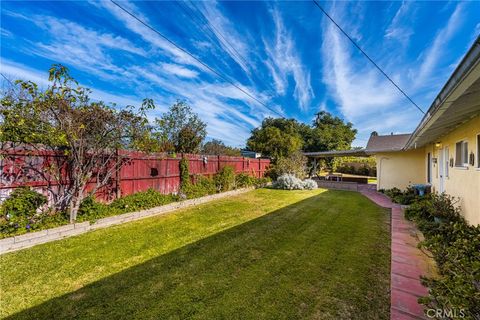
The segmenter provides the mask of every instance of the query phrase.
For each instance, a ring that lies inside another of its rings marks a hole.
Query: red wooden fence
[[[183,156],[189,160],[189,170],[191,175],[197,175],[212,176],[225,166],[232,166],[236,173],[244,172],[257,177],[262,177],[271,161],[267,159],[256,159],[240,157],[220,156],[208,156],[193,154],[179,154],[175,157],[164,154],[148,154],[140,152],[121,151],[122,155],[126,156],[129,160],[114,178],[110,186],[97,194],[97,198],[105,200],[111,200],[119,196],[123,196],[146,190],[151,188],[165,194],[178,191],[180,183],[179,161]],[[56,155],[39,152],[31,152],[27,154],[17,153],[8,157],[2,156],[0,160],[0,200],[5,199],[13,189],[20,186],[30,186],[45,194],[46,180],[38,178],[38,175],[30,174],[22,169],[22,163],[26,162],[28,157],[29,163],[34,163],[38,168],[47,167],[50,158]]]

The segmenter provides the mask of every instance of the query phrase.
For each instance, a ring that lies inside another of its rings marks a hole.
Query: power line
[[[318,0],[312,0],[314,4],[318,7],[331,22],[342,32],[359,51],[378,69],[396,88],[415,106],[422,114],[426,114],[425,113],[407,94],[387,75],[363,49],[345,32],[342,28],[323,8],[317,1]]]
[[[188,15],[193,23],[197,26],[204,30],[204,34],[211,42],[211,43],[215,45],[221,50],[227,51],[228,55],[242,59],[236,55],[228,45],[226,45],[222,42],[211,28],[208,27],[208,23],[204,23],[204,20],[191,8],[187,5],[180,1],[176,1],[175,3],[184,13]],[[214,36],[217,36],[217,39],[214,38]],[[226,47],[222,47],[223,44]]]
[[[13,82],[9,79],[2,73],[0,73],[3,78],[13,86],[15,86]]]
[[[244,68],[248,68],[248,64],[247,60],[243,56],[229,41],[218,28],[215,27],[215,25],[210,23],[203,13],[199,12],[198,8],[192,3],[192,8],[184,2],[180,1],[175,2],[183,11],[191,17],[193,22],[207,32],[203,33],[215,44],[222,50],[226,51],[233,57],[235,57],[241,61],[241,63],[236,61],[240,66],[243,62]],[[260,79],[256,73],[253,74],[257,79],[263,86],[265,88],[273,92],[275,91],[271,87],[267,85]],[[210,34],[211,32],[215,36],[217,36],[215,40]],[[218,41],[221,45],[216,42]],[[198,10],[192,9],[194,8]]]
[[[221,31],[216,28],[213,24],[210,24],[203,14],[199,14],[194,10],[187,5],[184,6],[202,22],[205,24],[206,28],[210,29],[211,32],[218,37],[219,41],[224,44],[227,48],[227,51],[234,56],[235,56],[241,60],[246,66],[248,63],[233,45],[229,43],[227,39],[223,35]],[[182,2],[176,2],[180,4]]]
[[[20,98],[19,94],[16,92],[15,88],[16,88],[15,84],[2,73],[0,73],[3,78],[10,84],[13,92],[14,92],[18,99],[19,98]]]
[[[172,45],[198,62],[203,66],[215,74],[220,78],[225,81],[229,83],[237,89],[266,108],[281,117],[285,117],[281,113],[270,107],[246,91],[222,74],[211,67],[207,64],[202,61],[191,53],[185,49],[184,49],[171,40],[163,34],[142,20],[113,0],[109,0],[116,6],[146,27],[156,33]]]

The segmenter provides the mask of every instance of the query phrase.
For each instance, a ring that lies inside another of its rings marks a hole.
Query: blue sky
[[[322,14],[311,2],[211,2],[121,1],[122,5],[213,68],[226,75],[240,86],[274,110],[303,122],[310,122],[317,111],[326,110],[351,122],[359,131],[355,145],[364,147],[371,131],[403,133],[413,131],[422,116],[348,41]],[[110,2],[79,1],[25,2],[7,2],[1,1],[1,72],[11,79],[30,79],[45,87],[48,68],[54,63],[61,63],[69,67],[73,76],[83,85],[93,89],[92,98],[116,103],[121,106],[129,104],[138,105],[144,97],[154,98],[157,108],[149,117],[158,116],[178,99],[185,99],[207,124],[208,137],[220,139],[233,146],[243,146],[251,129],[259,125],[264,117],[276,115],[209,71],[203,66],[136,21]],[[416,103],[426,110],[480,31],[480,2],[320,2],[328,12],[413,99]]]

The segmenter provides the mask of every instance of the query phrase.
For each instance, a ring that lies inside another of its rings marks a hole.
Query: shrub
[[[119,214],[121,210],[116,210],[112,208],[105,204],[96,201],[93,196],[88,196],[90,197],[85,198],[80,205],[78,213],[78,221],[94,220],[108,215],[112,215]]]
[[[271,181],[270,177],[263,177],[261,178],[256,178],[255,181],[255,186],[258,187],[263,187],[271,183]]]
[[[120,213],[131,212],[151,208],[158,206],[164,205],[178,200],[178,197],[170,194],[166,195],[152,189],[146,190],[148,191],[140,192],[117,199],[112,202],[109,206],[109,208],[119,209]]]
[[[435,217],[439,218],[444,221],[458,221],[463,219],[460,214],[459,208],[457,206],[459,199],[451,196],[445,193],[440,194],[432,194],[431,197],[432,210],[433,210]]]
[[[434,215],[433,208],[431,202],[430,197],[425,197],[424,199],[420,199],[410,205],[405,211],[405,217],[409,220],[418,220],[418,219],[426,221],[434,221]]]
[[[228,191],[234,189],[235,185],[235,175],[233,167],[230,166],[226,166],[220,169],[220,170],[214,177],[215,184],[218,192],[223,192]]]
[[[278,189],[293,190],[302,190],[304,187],[302,180],[291,174],[285,174],[278,177],[278,178],[275,182],[273,186],[273,187]]]
[[[432,278],[423,278],[423,284],[429,287],[430,296],[421,298],[420,301],[428,307],[446,309],[444,310],[460,309],[464,309],[468,316],[475,319],[480,318],[480,226],[470,226],[463,222],[453,222],[442,224],[439,228],[437,232],[432,232],[422,244],[426,248],[432,253],[437,263],[440,277]]]
[[[210,178],[199,175],[194,175],[194,183],[189,184],[183,191],[188,198],[196,198],[216,193],[216,185],[214,180]]]
[[[180,179],[180,190],[184,192],[184,189],[191,185],[190,175],[189,170],[189,162],[187,158],[182,158],[179,163]]]
[[[431,252],[438,266],[439,277],[422,279],[422,283],[429,287],[429,295],[418,300],[429,308],[449,310],[466,310],[467,318],[480,319],[480,226],[470,226],[460,215],[456,204],[458,200],[445,194],[433,194],[414,203],[406,210],[406,216],[416,222],[419,228],[423,233],[426,239],[419,244]]]
[[[235,186],[238,188],[242,188],[249,187],[253,186],[257,184],[257,180],[255,177],[251,176],[246,173],[241,173],[235,176]]]
[[[48,199],[43,195],[33,190],[29,187],[19,187],[14,190],[9,197],[2,204],[0,208],[0,228],[1,232],[6,234],[13,233],[21,229],[28,231],[38,227],[38,223],[42,217],[42,213],[37,213],[37,209],[46,204]]]
[[[303,181],[303,188],[309,190],[317,189],[318,185],[314,180],[310,179],[307,179]]]
[[[409,205],[413,203],[418,199],[420,198],[416,193],[414,188],[410,186],[404,191],[403,191],[395,187],[391,189],[383,190],[381,190],[382,192],[392,199],[393,202],[405,205]]]

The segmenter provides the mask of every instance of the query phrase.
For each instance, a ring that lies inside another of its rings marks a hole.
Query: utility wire
[[[219,38],[215,39],[214,36],[216,36],[212,29],[208,27],[208,24],[204,23],[203,19],[201,19],[200,15],[196,14],[193,9],[192,9],[186,4],[181,1],[176,1],[175,3],[182,11],[188,15],[193,23],[197,26],[204,30],[204,35],[209,39],[211,43],[215,45],[221,50],[227,51],[227,53],[240,59],[231,49],[229,46],[222,47],[223,42]]]
[[[237,89],[266,108],[281,117],[285,117],[281,113],[270,107],[258,99],[226,77],[205,63],[188,51],[184,49],[171,40],[163,34],[142,20],[113,0],[109,0],[116,6],[136,20],[149,29],[156,33],[168,42],[184,53],[188,55],[198,62],[203,66],[215,74],[220,78],[225,81],[229,83]]]
[[[221,31],[216,28],[213,24],[210,24],[203,14],[198,13],[187,5],[185,5],[186,8],[196,16],[199,20],[205,24],[206,28],[210,29],[210,30],[213,34],[217,36],[221,43],[222,43],[229,49],[227,49],[230,53],[240,59],[247,67],[248,63],[238,51],[223,35]],[[235,52],[232,54],[232,50]],[[177,2],[180,3],[182,2]]]
[[[323,8],[318,2],[317,0],[312,0],[314,4],[318,7],[329,20],[342,32],[359,51],[378,69],[396,88],[415,106],[422,114],[426,114],[425,113],[407,94],[407,93],[400,88],[375,62],[346,32],[343,29]]]
[[[20,98],[20,97],[16,90],[14,89],[16,88],[15,84],[2,73],[0,73],[3,78],[11,85],[12,90],[15,94],[18,97],[16,98]]]
[[[0,73],[2,77],[14,87],[15,86],[13,82],[9,79],[2,73]]]
[[[185,2],[179,1],[175,2],[185,13],[191,17],[193,22],[207,32],[203,33],[215,44],[222,50],[227,51],[231,56],[241,60],[241,63],[234,59],[237,63],[243,67],[248,68],[248,62],[239,51],[238,51],[221,31],[208,21],[208,19],[201,13],[192,2],[192,8]],[[259,78],[257,74],[254,74],[259,82],[263,85],[263,87],[272,92],[274,92],[271,87],[267,85]],[[215,36],[217,36],[215,40],[210,34],[211,32]],[[192,9],[194,8],[198,10]],[[220,46],[218,42],[221,44]]]

